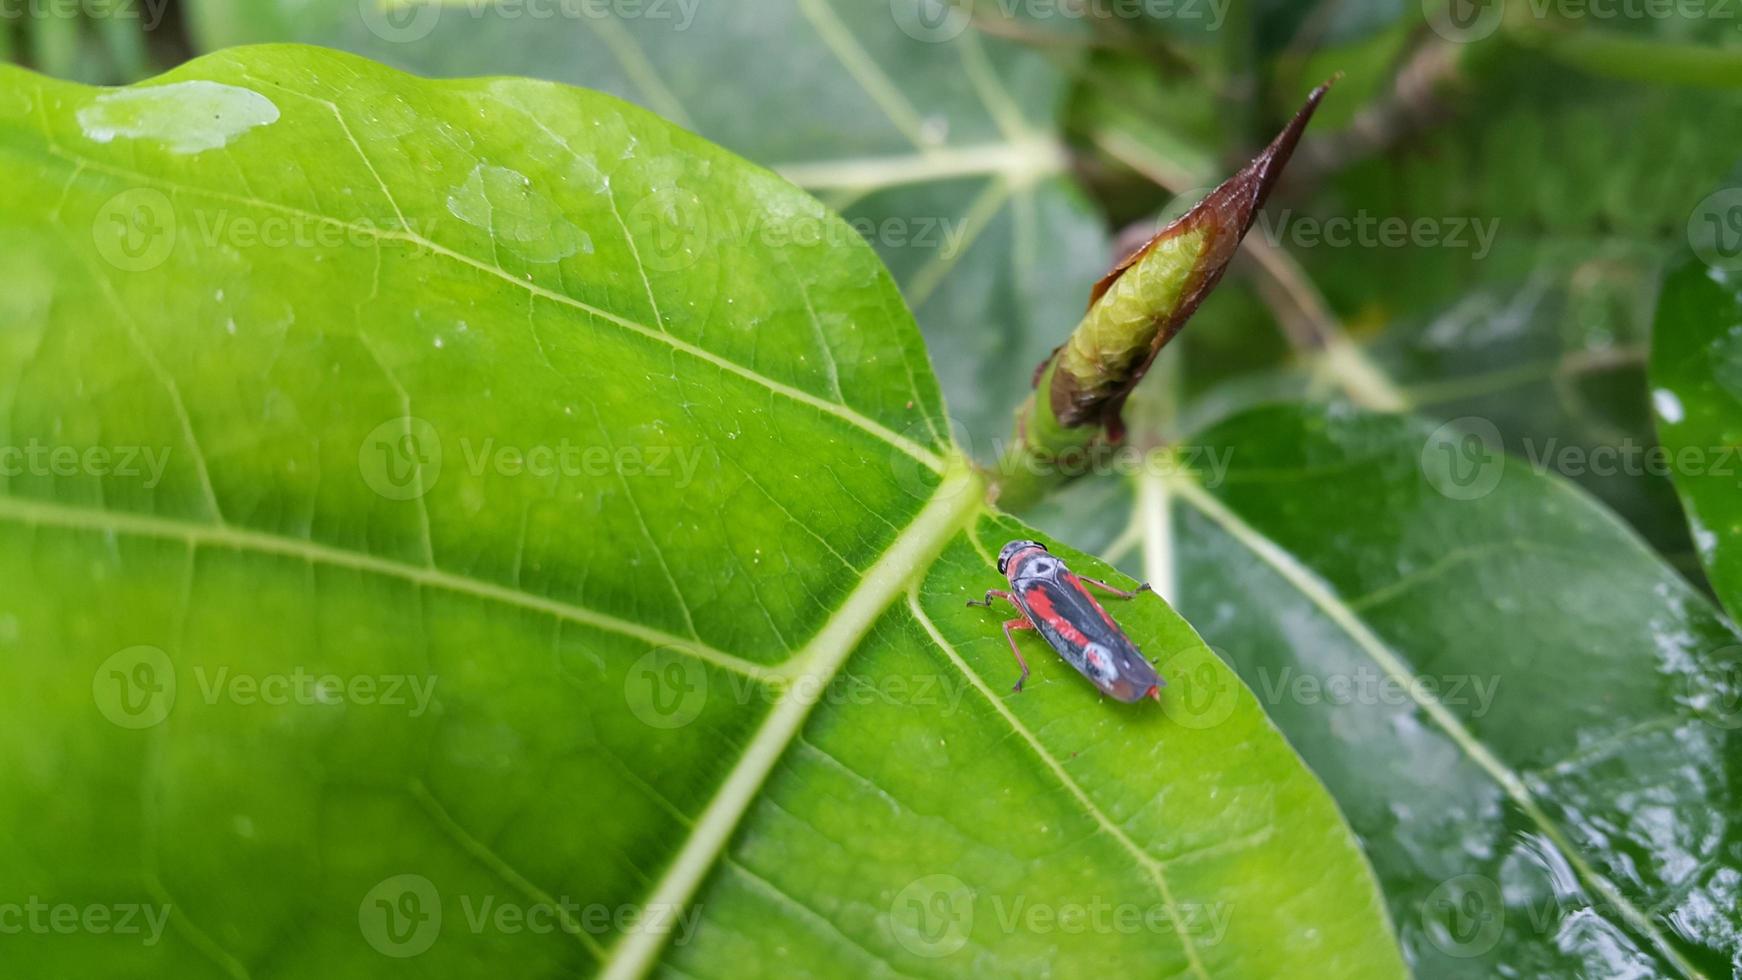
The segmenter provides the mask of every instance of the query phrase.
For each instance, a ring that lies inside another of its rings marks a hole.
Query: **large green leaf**
[[[1064,171],[1068,160],[1052,119],[1063,81],[1052,57],[967,27],[966,8],[912,0],[866,3],[849,0],[759,0],[722,4],[677,0],[631,5],[468,3],[324,0],[306,3],[201,0],[190,5],[200,39],[209,48],[246,41],[294,40],[338,46],[431,76],[526,74],[600,89],[637,102],[791,178],[837,209],[877,248],[919,318],[952,410],[984,459],[995,454],[982,440],[1005,436],[1032,369],[1083,314],[1088,287],[1114,259],[1099,220]]]
[[[7,970],[57,976],[396,976],[723,975],[1272,976],[1304,968],[1332,976],[1398,976],[1403,970],[1375,882],[1328,796],[1246,692],[1166,603],[1145,596],[1118,612],[1174,682],[1162,707],[1107,704],[1054,657],[1031,656],[1036,678],[1019,697],[997,619],[962,602],[999,583],[989,553],[1027,528],[983,509],[982,489],[951,442],[918,332],[882,264],[823,207],[788,183],[615,98],[526,80],[423,82],[347,55],[283,46],[213,54],[141,87],[104,92],[6,70],[0,83],[0,276],[0,445],[17,448],[0,488],[0,794],[5,900],[71,908],[4,940]],[[752,220],[796,233],[699,243],[661,232]],[[142,907],[163,927],[150,932],[87,912]]]
[[[1702,239],[1712,266],[1689,258],[1669,277],[1660,300],[1652,341],[1651,376],[1657,426],[1666,454],[1654,462],[1659,471],[1667,470],[1681,495],[1697,548],[1713,587],[1734,618],[1742,615],[1742,279],[1737,273],[1734,224],[1720,228],[1722,238]],[[1733,189],[1721,193],[1724,207],[1712,210],[1713,216],[1728,219],[1742,206],[1742,195]]]
[[[1405,948],[1420,973],[1435,976],[1727,976],[1741,962],[1742,792],[1735,779],[1742,756],[1736,682],[1742,644],[1716,611],[1609,513],[1564,481],[1502,454],[1494,431],[1341,411],[1274,407],[1243,413],[1194,439],[1191,479],[1155,469],[1122,498],[1110,480],[1055,502],[1041,523],[1124,554],[1156,580],[1178,582],[1170,597],[1247,683],[1340,802],[1381,877]],[[1102,514],[1098,528],[1075,518],[1091,508]]]

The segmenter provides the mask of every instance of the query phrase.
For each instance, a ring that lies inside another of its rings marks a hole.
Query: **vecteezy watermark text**
[[[23,20],[44,20],[137,21],[140,29],[148,32],[156,29],[163,19],[169,0],[0,0],[0,22]]]
[[[330,672],[310,672],[299,666],[286,673],[255,674],[233,671],[226,665],[209,672],[203,664],[194,668],[195,678],[204,701],[209,705],[224,701],[242,706],[264,705],[268,706],[349,704],[409,709],[408,717],[421,717],[432,703],[436,677],[398,674],[362,674],[343,676]]]
[[[948,957],[966,947],[978,921],[984,931],[986,911],[991,913],[990,925],[1004,935],[1187,935],[1199,946],[1213,946],[1221,942],[1232,918],[1232,903],[1116,902],[1097,895],[1074,901],[1032,901],[1025,895],[979,894],[954,874],[930,874],[914,880],[897,892],[889,906],[889,923],[896,940],[911,953],[930,958]]]
[[[613,932],[625,934],[640,931],[673,934],[672,945],[683,945],[694,935],[702,913],[700,906],[684,907],[661,903],[645,905],[626,904],[582,903],[565,896],[554,901],[529,904],[500,900],[491,894],[480,897],[461,895],[459,901],[466,924],[473,933],[492,931],[506,935],[527,934],[544,935],[558,932],[598,936]]]
[[[1439,248],[1468,251],[1473,259],[1480,260],[1489,254],[1498,232],[1499,219],[1467,216],[1419,217],[1412,219],[1394,215],[1375,215],[1362,208],[1353,215],[1314,216],[1298,214],[1291,209],[1284,209],[1273,218],[1268,212],[1260,212],[1257,222],[1261,236],[1273,246],[1285,243],[1298,248],[1404,248]]]
[[[35,935],[98,935],[139,936],[142,946],[155,946],[160,940],[171,911],[171,906],[134,903],[91,904],[51,903],[33,895],[22,902],[0,902],[0,936]]]
[[[1613,444],[1586,445],[1562,442],[1557,436],[1541,440],[1528,436],[1519,441],[1523,459],[1507,456],[1499,430],[1494,421],[1474,415],[1445,422],[1426,439],[1420,454],[1420,467],[1428,482],[1443,495],[1458,500],[1476,500],[1487,496],[1499,486],[1506,468],[1522,464],[1538,475],[1554,474],[1572,478],[1629,476],[1729,478],[1742,488],[1742,446],[1723,444],[1670,447],[1626,437]],[[1658,414],[1665,415],[1664,399],[1659,399]]]
[[[191,667],[199,696],[207,706],[224,702],[242,707],[319,706],[343,705],[404,710],[413,718],[422,717],[432,706],[436,676],[387,673],[342,674],[332,671],[313,671],[297,665],[287,671],[259,672],[236,670],[227,665],[214,668],[201,664]],[[92,698],[100,715],[122,728],[141,729],[157,725],[168,717],[187,688],[178,681],[176,665],[165,650],[155,646],[135,645],[108,655],[92,673]]]
[[[486,19],[548,21],[642,21],[669,25],[670,30],[680,32],[690,28],[700,7],[700,0],[357,0],[358,11],[366,29],[384,41],[409,44],[429,36],[443,19],[466,19],[475,24]]]
[[[1058,475],[1070,479],[1089,475],[1138,476],[1174,476],[1188,473],[1203,486],[1214,489],[1224,482],[1234,448],[1178,445],[1161,452],[1144,450],[1128,444],[1111,445],[1099,444],[1062,450],[1056,453],[1008,454],[1001,440],[994,440],[997,462],[992,466],[1002,477],[1024,472],[1038,476]]]
[[[468,472],[475,476],[490,473],[505,476],[526,475],[536,477],[576,476],[599,477],[617,474],[629,477],[674,477],[676,487],[683,488],[691,484],[704,456],[705,448],[660,445],[608,447],[601,445],[580,445],[564,439],[555,443],[522,447],[497,443],[492,437],[477,441],[463,437],[459,441]]]
[[[1257,671],[1255,690],[1266,704],[1388,705],[1397,706],[1434,702],[1457,707],[1471,707],[1468,717],[1481,718],[1491,709],[1500,681],[1499,675],[1418,675],[1400,678],[1369,667],[1360,667],[1351,673],[1323,675],[1296,671],[1291,667],[1274,670],[1260,666]]]
[[[1540,442],[1528,437],[1523,440],[1524,453],[1532,469],[1539,474],[1554,472],[1571,477],[1590,475],[1602,477],[1624,475],[1735,477],[1742,475],[1742,446],[1729,445],[1668,447],[1641,442],[1630,437],[1624,438],[1618,443],[1589,446],[1563,443],[1552,437]]]
[[[434,882],[420,874],[397,874],[379,882],[364,895],[358,907],[358,924],[366,943],[385,956],[404,959],[420,955],[436,944],[445,929],[460,924],[474,936],[492,932],[506,936],[564,934],[598,937],[610,934],[652,933],[672,936],[671,945],[680,946],[691,940],[701,920],[703,905],[685,906],[667,903],[629,904],[583,903],[566,896],[530,903],[488,895],[459,895],[460,919],[444,914],[444,898]]]
[[[1036,23],[1058,20],[1101,22],[1170,22],[1210,31],[1221,29],[1233,0],[977,0],[888,0],[891,15],[900,29],[908,36],[927,43],[943,43],[957,38],[975,18]]]
[[[1596,22],[1613,23],[1673,20],[1691,21],[1728,21],[1738,19],[1739,0],[1421,0],[1421,10],[1431,29],[1440,36],[1455,43],[1470,43],[1489,38],[1504,25],[1519,29],[1532,22]]]
[[[139,485],[145,489],[154,489],[161,483],[170,455],[170,448],[132,445],[90,446],[52,445],[34,438],[22,445],[0,445],[0,477],[106,477],[130,479],[143,477]]]
[[[836,217],[820,209],[744,215],[732,210],[711,209],[699,194],[687,188],[674,186],[648,193],[626,211],[623,220],[643,265],[655,272],[683,271],[709,255],[733,248],[782,249],[856,245],[862,241],[883,249],[915,249],[934,252],[939,259],[951,259],[965,247],[968,232],[966,216],[920,215],[890,215],[877,219],[864,216]],[[780,168],[784,177],[813,188],[826,185],[835,167],[816,168],[800,163]]]
[[[723,699],[730,704],[776,704],[795,699],[801,703],[866,706],[876,704],[924,707],[945,715],[956,712],[970,685],[958,675],[926,672],[865,677],[844,673],[829,679],[777,675],[755,678],[732,674],[724,685],[711,675],[700,659],[678,648],[656,647],[638,658],[624,676],[624,698],[632,714],[650,727],[669,730],[683,727],[697,720],[711,699]]]
[[[677,488],[689,487],[712,450],[701,445],[616,443],[604,444],[581,443],[565,438],[549,443],[505,443],[488,436],[477,440],[468,435],[457,438],[458,458],[468,475],[542,479],[595,479],[607,477],[671,482]],[[380,495],[392,500],[413,500],[429,492],[457,458],[432,422],[406,415],[384,421],[367,433],[358,450],[359,472],[365,484]]]

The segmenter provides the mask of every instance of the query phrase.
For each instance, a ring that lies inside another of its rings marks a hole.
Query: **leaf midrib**
[[[945,478],[925,506],[870,567],[858,585],[792,661],[800,665],[795,683],[785,689],[695,822],[688,838],[642,906],[650,909],[677,908],[689,903],[759,794],[763,782],[798,735],[809,714],[868,630],[916,576],[925,572],[948,541],[979,514],[984,502],[982,480],[964,459],[953,459]],[[665,934],[642,929],[622,936],[600,972],[604,980],[632,980],[646,974],[664,945]]]
[[[910,613],[954,666],[985,699],[1014,733],[1028,745],[1059,784],[1069,792],[1086,814],[1123,848],[1150,877],[1170,914],[1180,908],[1165,875],[1165,865],[1140,846],[1095,803],[1058,760],[969,666],[939,630],[921,606],[916,593],[910,590],[907,599]],[[1176,914],[1169,917],[1185,953],[1190,973],[1201,980],[1210,979],[1195,942],[1186,928],[1182,917]]]
[[[1386,674],[1399,682],[1414,703],[1444,731],[1464,755],[1490,775],[1513,802],[1559,850],[1578,875],[1687,978],[1704,978],[1703,974],[1684,958],[1654,922],[1571,844],[1558,824],[1544,811],[1518,773],[1495,754],[1435,698],[1422,693],[1407,665],[1329,586],[1279,544],[1251,526],[1191,478],[1173,476],[1167,480],[1175,493],[1274,571],[1338,627]]]

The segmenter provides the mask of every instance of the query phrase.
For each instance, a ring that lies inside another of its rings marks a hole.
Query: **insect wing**
[[[1136,701],[1146,696],[1161,682],[1150,665],[1082,585],[1067,570],[1052,574],[1023,576],[1014,590],[1032,621],[1057,653],[1105,693],[1122,701]]]

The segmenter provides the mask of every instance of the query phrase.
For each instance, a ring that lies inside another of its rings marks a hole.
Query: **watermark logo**
[[[1239,699],[1239,682],[1235,679],[1233,671],[1220,662],[1216,653],[1204,646],[1189,646],[1175,653],[1160,664],[1158,671],[1168,684],[1162,695],[1162,710],[1169,719],[1183,727],[1200,730],[1218,726],[1231,716]]]
[[[1456,43],[1470,43],[1487,38],[1499,30],[1505,11],[1505,0],[1421,0],[1422,11],[1431,30],[1443,39]]]
[[[134,188],[115,195],[99,207],[92,226],[93,241],[98,255],[115,268],[128,272],[145,272],[156,268],[169,258],[175,245],[177,230],[176,217],[168,195],[154,188]]]
[[[1499,430],[1491,420],[1474,416],[1468,416],[1449,421],[1431,433],[1420,451],[1419,466],[1426,480],[1442,495],[1455,500],[1467,501],[1485,497],[1498,486],[1505,468],[1505,454]]]
[[[639,658],[630,668],[625,677],[624,695],[632,714],[650,727],[667,730],[686,726],[698,717],[708,701],[708,673],[698,658],[670,648],[656,647]]]
[[[379,495],[390,500],[401,501],[419,498],[429,491],[440,477],[442,463],[442,447],[434,426],[425,420],[409,415],[382,422],[368,433],[359,449],[358,459],[363,481]]]
[[[423,39],[433,32],[440,20],[441,9],[438,3],[406,3],[395,0],[358,0],[359,15],[366,28],[375,36],[390,43],[412,43]]]
[[[891,15],[899,29],[910,38],[927,43],[942,43],[950,41],[961,35],[972,19],[973,0],[889,0]]]
[[[411,958],[427,951],[439,937],[442,925],[442,910],[440,896],[435,886],[429,879],[417,874],[400,874],[381,881],[364,896],[358,910],[359,927],[368,944],[383,955],[395,958]]]
[[[673,184],[653,190],[643,197],[624,215],[624,222],[641,264],[651,271],[663,273],[677,272],[689,268],[708,251],[710,232],[707,211],[701,198],[692,190]]]
[[[1499,885],[1488,877],[1466,873],[1442,882],[1424,899],[1421,911],[1421,924],[1431,943],[1447,955],[1458,958],[1469,958],[1482,955],[1493,949],[1503,934],[1505,926],[1505,909]]]
[[[98,711],[110,722],[127,729],[143,729],[157,725],[167,718],[175,703],[177,688],[175,670],[168,656],[162,649],[146,644],[120,650],[103,661],[92,675],[92,695]]]
[[[1742,270],[1742,188],[1726,188],[1708,195],[1691,212],[1686,229],[1688,241],[1696,255],[1710,268],[1727,271]]]
[[[936,958],[951,955],[966,946],[973,927],[974,915],[974,895],[964,881],[950,874],[933,874],[914,880],[897,893],[890,906],[890,923],[895,939],[908,951],[921,957]]]

